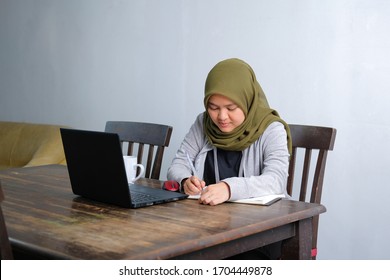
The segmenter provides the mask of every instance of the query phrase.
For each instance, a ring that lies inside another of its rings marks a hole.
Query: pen
[[[190,166],[191,170],[193,174],[194,177],[195,175],[198,179],[200,177],[198,176],[193,163],[190,158],[189,154],[186,150],[186,155],[188,163]],[[208,187],[206,186],[202,188],[202,191],[206,189]]]
[[[186,155],[188,163],[190,166],[191,170],[193,174],[193,176],[195,176],[199,178],[197,175],[197,173],[195,169],[194,165],[190,158],[189,154],[186,150]]]

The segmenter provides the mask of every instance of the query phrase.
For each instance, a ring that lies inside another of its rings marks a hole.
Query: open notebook
[[[260,205],[264,206],[268,206],[282,199],[282,198],[286,198],[284,194],[280,194],[278,195],[270,195],[258,197],[251,198],[245,199],[236,200],[228,201],[229,202],[235,203],[252,204]],[[194,199],[199,199],[200,195],[192,195],[187,198]]]

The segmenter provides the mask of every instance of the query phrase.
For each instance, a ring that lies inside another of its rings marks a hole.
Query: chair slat
[[[151,173],[150,175],[152,169],[151,166],[152,161],[153,163],[154,148],[155,146],[154,145],[150,145],[149,148],[147,158],[147,164],[148,162],[145,173],[147,174],[146,176],[150,177]]]
[[[290,158],[289,171],[289,175],[287,185],[287,193],[291,196],[292,196],[293,190],[294,181],[295,167],[296,159],[297,147],[293,147],[292,152],[292,154]]]
[[[300,193],[299,200],[301,201],[305,201],[306,199],[307,189],[309,176],[310,170],[311,157],[312,153],[312,149],[306,149],[305,151],[304,164],[302,172],[302,176]]]
[[[127,155],[133,155],[134,146],[134,142],[128,142],[128,150]],[[123,144],[123,139],[122,142]]]
[[[326,150],[320,150],[318,155],[315,173],[314,176],[311,195],[310,202],[313,203],[319,203],[321,202],[323,183],[326,164],[326,162],[328,151]]]

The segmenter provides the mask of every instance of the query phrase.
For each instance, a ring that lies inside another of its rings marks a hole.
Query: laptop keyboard
[[[159,199],[157,198],[159,197],[148,194],[132,191],[131,192],[131,200],[134,202],[140,202],[145,201]]]

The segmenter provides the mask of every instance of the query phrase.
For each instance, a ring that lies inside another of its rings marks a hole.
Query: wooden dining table
[[[256,248],[279,241],[283,241],[282,249],[284,258],[293,259],[310,259],[311,253],[312,217],[326,212],[324,205],[288,200],[281,200],[269,206],[252,205],[227,202],[216,206],[202,205],[196,200],[190,199],[134,209],[120,207],[90,200],[73,194],[71,188],[67,167],[63,165],[49,165],[43,166],[9,169],[0,171],[0,179],[5,198],[2,206],[9,237],[14,252],[25,258],[50,259],[109,259],[113,260],[126,259],[223,259]],[[139,183],[154,187],[160,188],[163,182],[158,180],[140,179]]]

